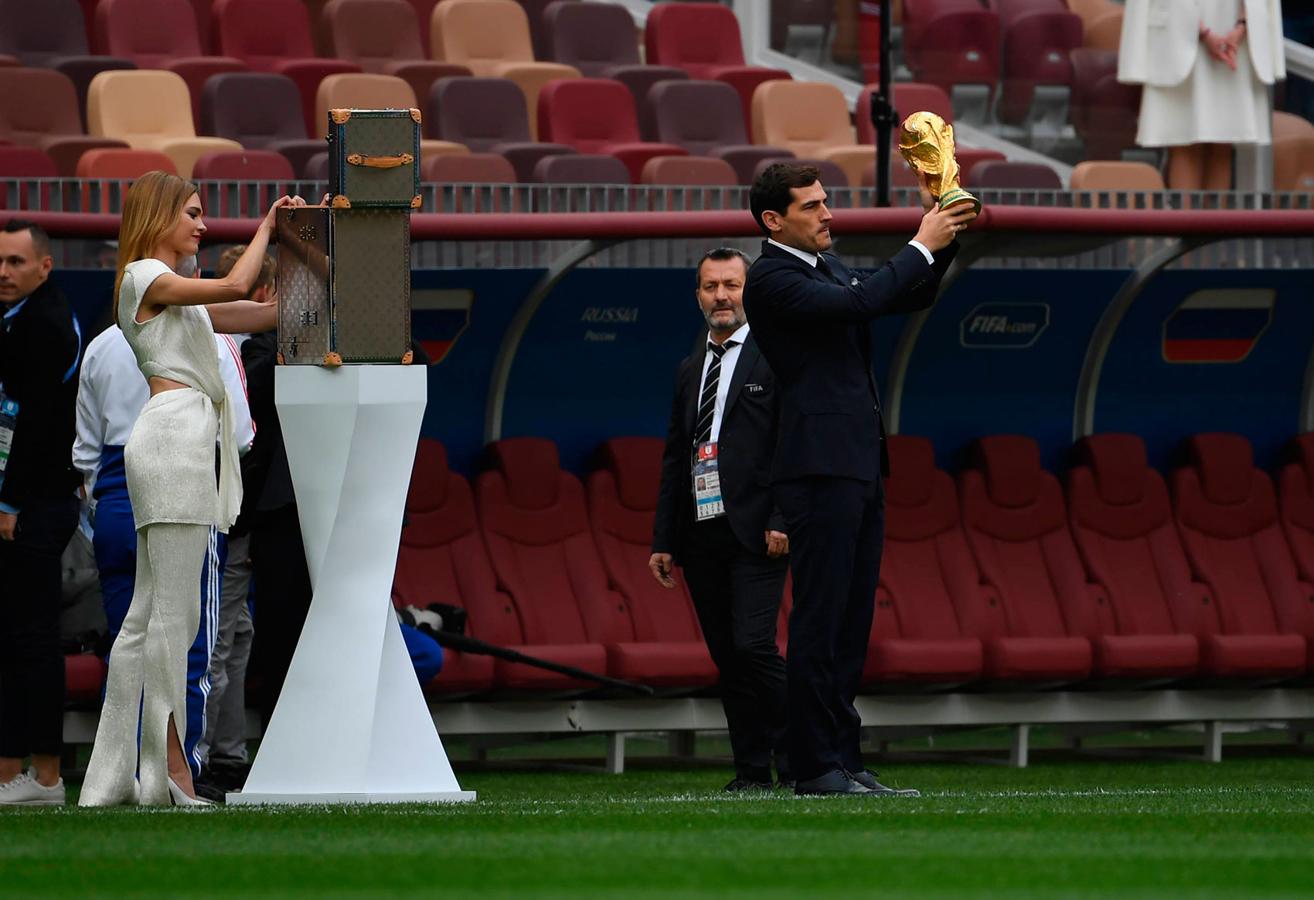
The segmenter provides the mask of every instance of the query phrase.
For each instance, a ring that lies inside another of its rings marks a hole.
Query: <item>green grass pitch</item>
[[[874,896],[972,898],[1120,897],[1314,897],[1314,760],[1290,757],[1233,759],[1217,765],[1180,761],[1060,761],[1018,770],[979,765],[918,763],[882,768],[886,781],[924,790],[916,800],[849,798],[802,800],[783,794],[749,797],[719,793],[729,770],[648,768],[618,776],[558,771],[476,771],[461,774],[462,785],[480,792],[478,803],[451,807],[172,811],[52,809],[0,811],[0,896],[254,896],[661,897],[797,898]]]

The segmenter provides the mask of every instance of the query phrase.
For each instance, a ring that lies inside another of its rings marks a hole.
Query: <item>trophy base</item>
[[[975,196],[960,188],[956,188],[947,192],[939,198],[938,205],[941,210],[946,210],[953,206],[964,204],[971,204],[975,212],[979,213],[982,207],[981,202]]]

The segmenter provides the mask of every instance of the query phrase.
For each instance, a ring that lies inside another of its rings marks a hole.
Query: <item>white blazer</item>
[[[1118,81],[1168,87],[1179,84],[1191,73],[1198,52],[1202,52],[1199,37],[1201,14],[1200,0],[1126,0],[1119,57]],[[1286,77],[1281,8],[1280,0],[1243,0],[1248,29],[1242,50],[1248,49],[1253,67],[1261,82],[1271,84]]]

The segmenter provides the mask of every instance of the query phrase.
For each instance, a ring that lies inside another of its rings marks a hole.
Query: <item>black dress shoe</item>
[[[833,770],[815,778],[795,781],[795,795],[805,796],[846,795],[854,794],[859,795],[871,794],[871,790],[856,781],[845,771],[839,769]]]
[[[726,792],[764,791],[768,792],[772,790],[772,785],[770,781],[760,781],[740,776],[737,776],[722,788]]]
[[[859,772],[849,773],[853,780],[865,787],[872,793],[893,796],[920,797],[920,792],[915,789],[897,789],[888,787],[880,783],[877,779],[877,774],[865,769]]]

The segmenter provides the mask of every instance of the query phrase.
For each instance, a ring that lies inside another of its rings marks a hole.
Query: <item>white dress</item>
[[[1201,143],[1271,143],[1271,113],[1268,88],[1257,76],[1244,40],[1236,55],[1236,72],[1211,56],[1201,43],[1192,71],[1180,84],[1168,87],[1145,84],[1140,114],[1137,143],[1145,147],[1177,146]],[[1230,31],[1242,14],[1242,0],[1201,0],[1202,22],[1212,31],[1221,35]]]

